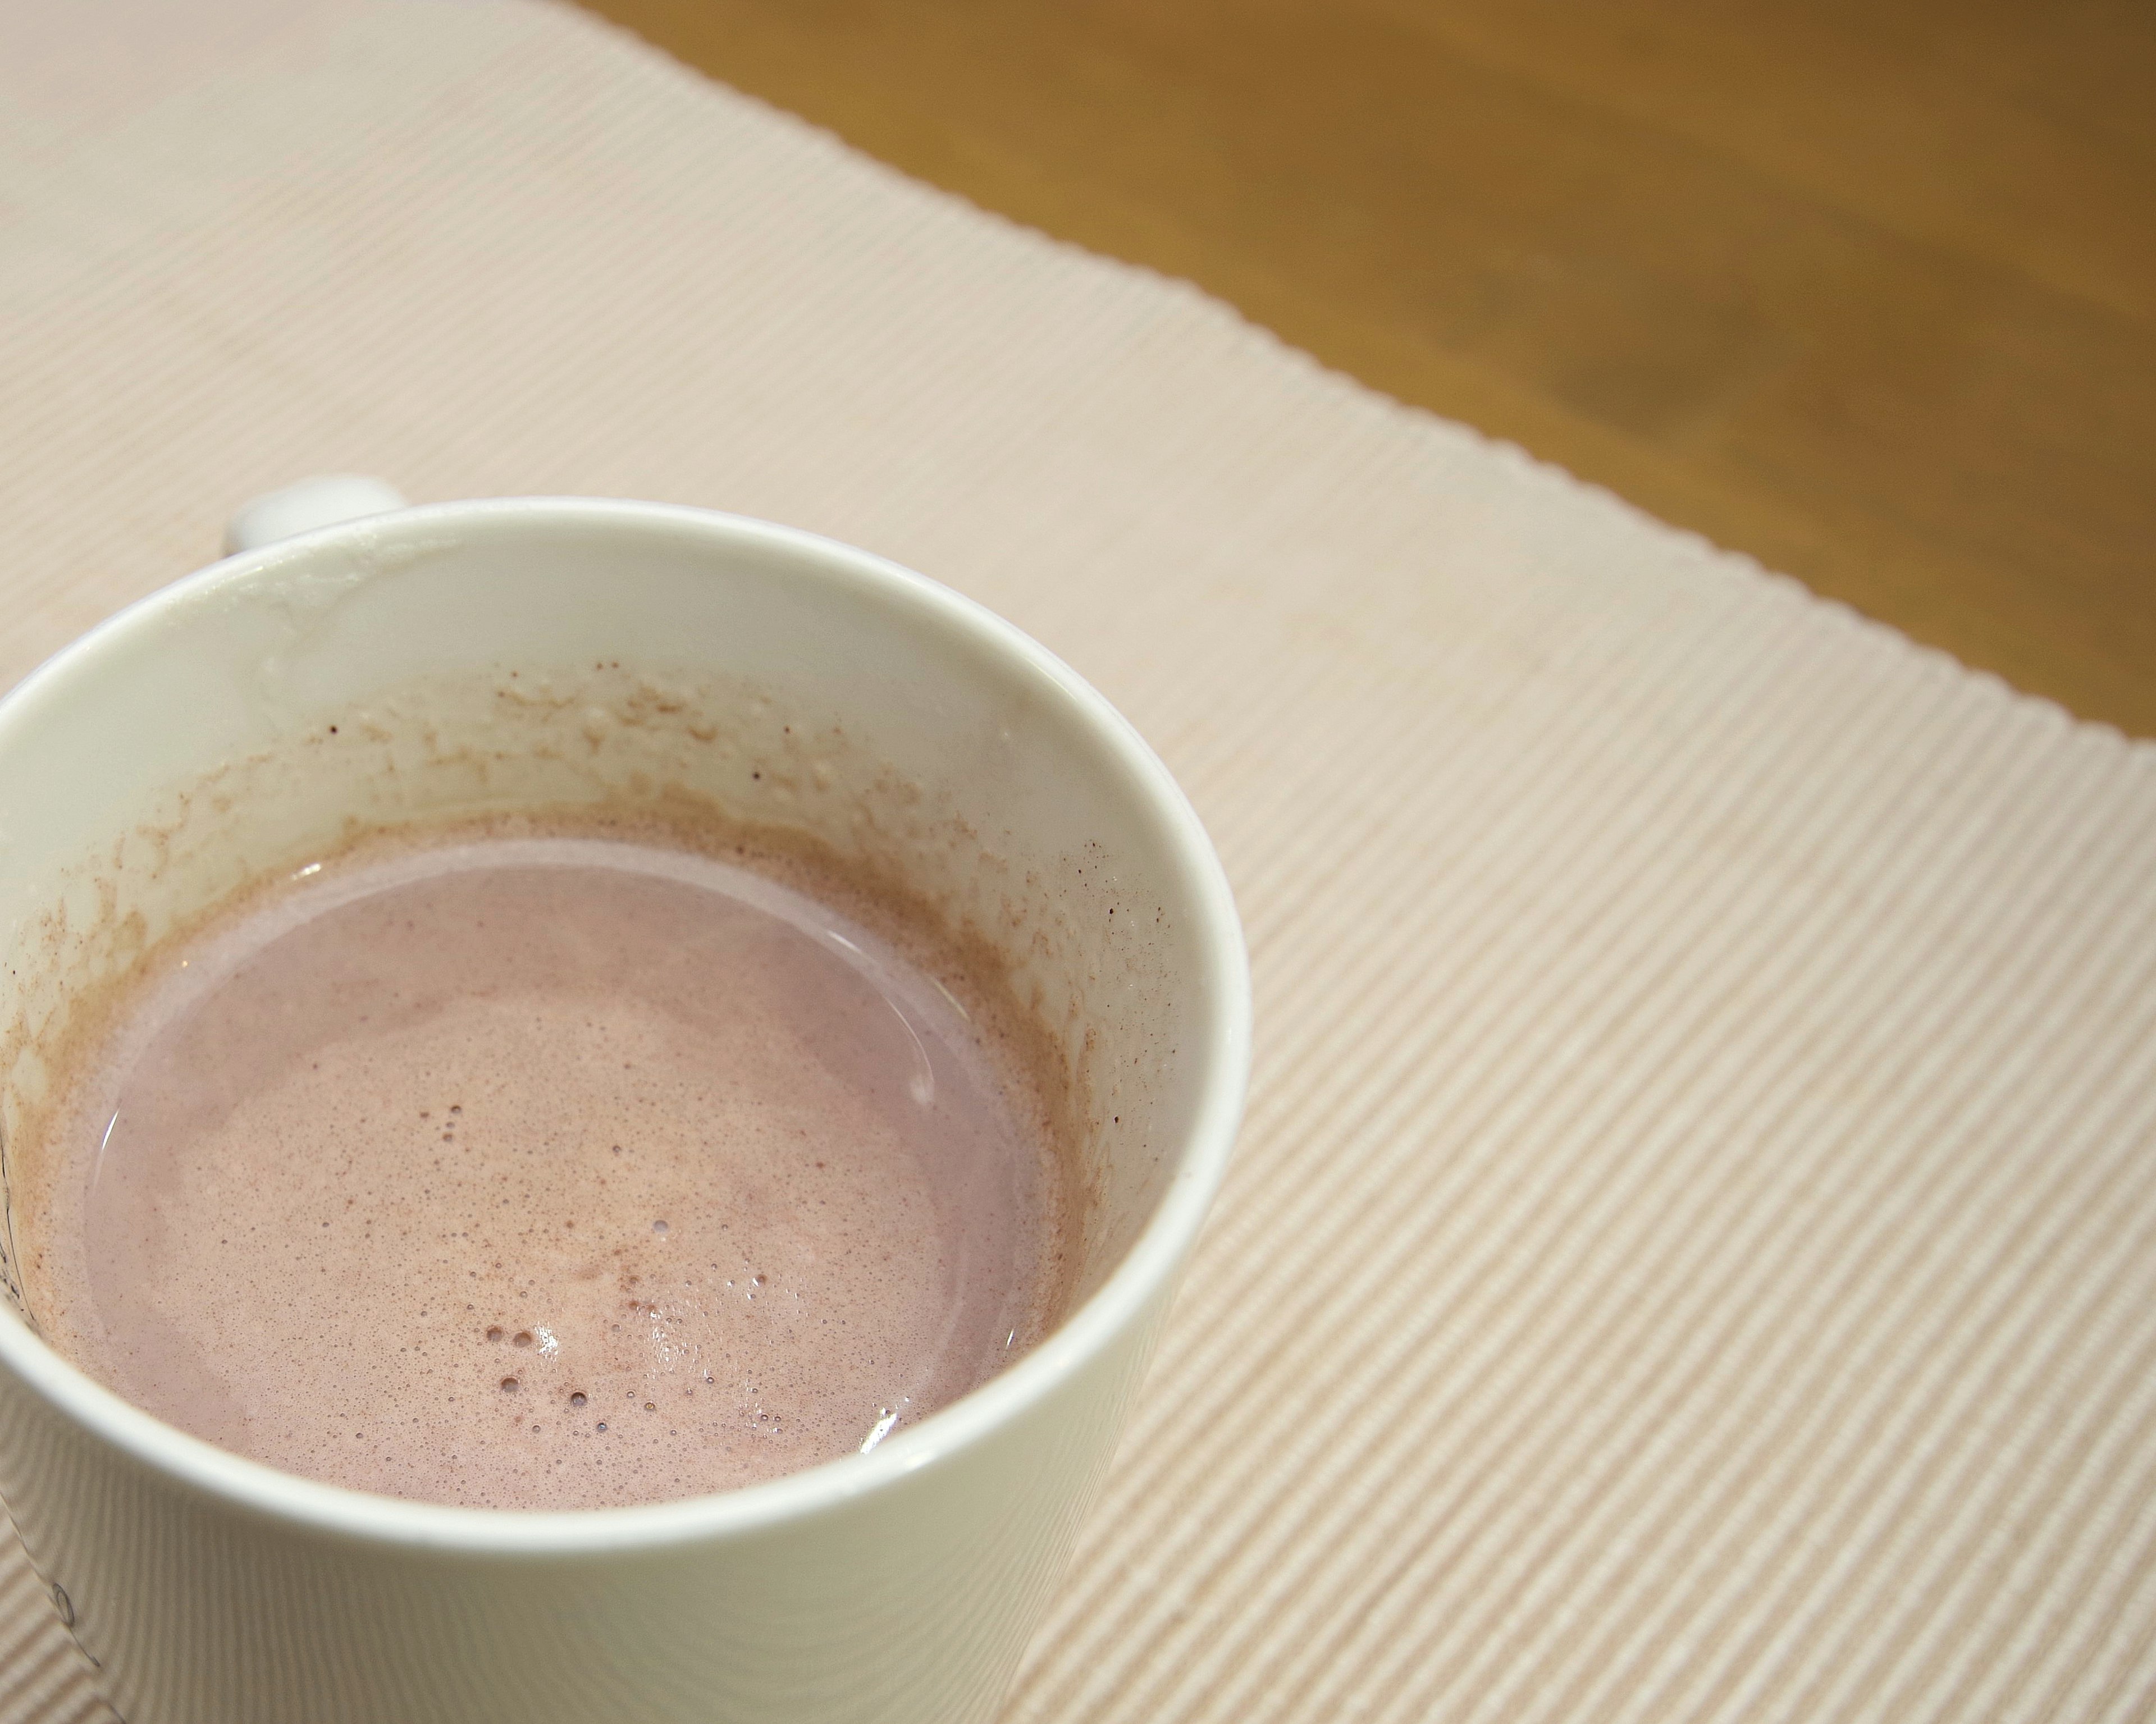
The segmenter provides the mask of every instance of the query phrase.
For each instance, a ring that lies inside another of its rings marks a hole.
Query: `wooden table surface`
[[[598,9],[711,74],[806,116],[894,165],[1056,235],[1194,280],[1300,346],[1402,399],[1473,423],[2088,717],[2156,736],[2156,7],[2145,3],[1823,0],[1736,8],[1712,0],[594,0]]]

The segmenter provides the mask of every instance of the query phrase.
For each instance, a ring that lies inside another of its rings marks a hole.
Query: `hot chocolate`
[[[547,1510],[662,1501],[741,1485],[861,1449],[979,1384],[1053,1321],[1071,1219],[1040,1090],[948,972],[766,866],[611,839],[489,832],[375,846],[254,893],[148,962],[74,1060],[39,1149],[51,1168],[43,1215],[16,1218],[32,1309],[49,1341],[84,1368],[157,1416],[239,1453],[333,1484],[449,1504]]]

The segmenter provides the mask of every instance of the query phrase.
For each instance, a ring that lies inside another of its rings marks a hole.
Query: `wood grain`
[[[1774,8],[1697,1],[1093,0],[1051,6],[951,0],[598,0],[599,10],[709,74],[803,115],[906,171],[1077,243],[1193,280],[1301,347],[1403,399],[1476,424],[2087,716],[2156,736],[2156,7],[1804,0]]]

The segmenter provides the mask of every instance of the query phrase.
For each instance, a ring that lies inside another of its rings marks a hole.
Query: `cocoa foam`
[[[853,1452],[968,1391],[1036,1338],[1055,1317],[1071,1217],[1044,1098],[1025,1065],[907,938],[841,911],[775,869],[619,839],[469,830],[375,844],[257,892],[157,953],[109,1008],[41,1132],[49,1173],[26,1288],[46,1335],[67,1357],[158,1416],[236,1451],[313,1478],[410,1498],[481,1506],[568,1509],[668,1500],[746,1484]]]

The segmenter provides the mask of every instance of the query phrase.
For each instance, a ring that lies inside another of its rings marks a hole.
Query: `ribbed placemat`
[[[314,470],[375,471],[418,498],[563,490],[706,503],[810,526],[897,557],[983,599],[1050,643],[1129,711],[1187,784],[1228,858],[1254,943],[1261,1033],[1250,1125],[1110,1489],[1009,1708],[1028,1724],[1280,1721],[2137,1718],[2156,1700],[2156,751],[2066,719],[1520,456],[1330,376],[1188,289],[1055,245],[910,182],[568,11],[509,3],[126,0],[0,18],[0,685],[115,607],[206,560],[234,502]],[[0,1567],[0,1716],[12,1724],[97,1716],[76,1657],[14,1551]]]

